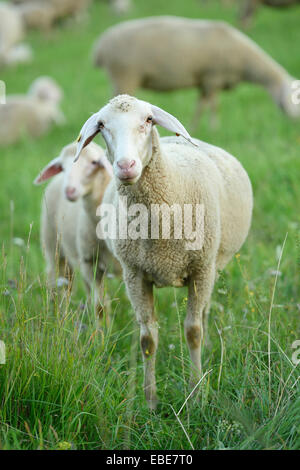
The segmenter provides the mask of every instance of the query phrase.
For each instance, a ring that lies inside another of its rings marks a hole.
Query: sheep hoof
[[[147,402],[148,406],[150,411],[152,412],[156,412],[157,410],[158,403],[158,399],[157,398],[153,398],[155,399],[149,400]]]
[[[157,409],[158,401],[159,403],[157,396],[155,392],[149,394],[147,390],[144,390],[145,392],[146,401],[149,409],[151,410],[149,411],[156,411]]]

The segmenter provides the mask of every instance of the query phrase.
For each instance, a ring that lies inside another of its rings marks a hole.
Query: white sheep
[[[41,243],[46,261],[48,282],[51,288],[56,287],[58,276],[70,278],[74,269],[79,268],[88,291],[93,297],[95,312],[98,316],[102,316],[104,303],[103,280],[103,274],[112,263],[104,242],[98,239],[96,233],[96,210],[102,199],[104,191],[111,178],[112,172],[111,166],[107,160],[101,147],[92,143],[85,149],[81,160],[74,164],[73,163],[76,152],[76,143],[65,146],[59,156],[51,161],[41,172],[35,180],[35,184],[40,184],[55,176],[45,190],[42,207],[41,224]]]
[[[24,27],[22,19],[19,14],[17,8],[5,2],[0,2],[0,67],[8,65],[12,65],[23,62],[29,62],[32,58],[32,50],[28,45],[20,43],[24,36]]]
[[[45,30],[51,29],[57,21],[70,17],[77,18],[81,16],[92,0],[14,0],[23,19],[27,28],[35,28]]]
[[[27,95],[8,95],[6,99],[6,104],[0,105],[0,145],[6,145],[14,143],[20,139],[24,133],[28,134],[33,137],[38,137],[47,132],[53,123],[60,125],[65,124],[65,119],[63,114],[59,107],[59,104],[63,96],[62,90],[52,78],[48,77],[40,77],[33,82],[28,91]]]
[[[108,160],[113,164],[114,177],[106,190],[101,208],[110,207],[108,221],[115,216],[118,228],[122,217],[120,209],[124,203],[123,197],[127,197],[127,206],[143,213],[143,228],[138,236],[128,234],[109,238],[106,244],[121,263],[127,291],[141,328],[141,345],[143,353],[145,377],[144,387],[147,401],[151,409],[156,408],[155,359],[158,341],[158,327],[153,305],[153,286],[161,287],[170,286],[188,286],[187,314],[184,327],[191,358],[197,374],[201,376],[201,363],[200,356],[205,324],[217,271],[224,268],[233,255],[240,249],[246,238],[250,227],[253,201],[251,184],[244,168],[234,157],[221,149],[197,140],[192,141],[188,133],[177,119],[160,108],[127,95],[120,95],[113,99],[97,113],[91,116],[82,128],[78,142],[77,159],[84,148],[100,131],[106,143]],[[161,231],[153,235],[151,231],[160,222],[159,213],[150,222],[149,214],[158,205],[183,211],[187,203],[194,211],[187,220],[197,227],[195,238],[203,236],[203,244],[199,243],[193,250],[187,243],[190,237],[185,234],[180,238],[177,231],[180,221],[180,214],[174,213],[174,228],[170,233],[170,239],[164,239]],[[160,139],[155,123],[185,138],[170,137]],[[198,208],[204,209],[204,218],[196,218]],[[133,214],[129,208],[127,221],[131,223]]]
[[[93,60],[95,65],[106,69],[113,84],[113,91],[115,95],[124,93],[133,94],[138,87],[160,91],[167,91],[195,87],[202,93],[193,121],[195,126],[203,109],[208,106],[216,110],[216,96],[218,91],[233,88],[241,82],[246,81],[263,86],[271,95],[280,108],[290,117],[300,117],[300,106],[292,103],[292,88],[293,78],[253,41],[233,27],[223,22],[165,16],[128,21],[113,26],[102,34],[94,47]]]

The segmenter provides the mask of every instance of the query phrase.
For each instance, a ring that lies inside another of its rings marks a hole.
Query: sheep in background
[[[79,18],[84,12],[90,4],[91,0],[14,0],[27,28],[34,28],[44,30],[46,31],[52,28],[57,21],[68,17]]]
[[[47,132],[53,124],[61,125],[65,123],[65,118],[59,107],[60,102],[63,96],[63,92],[53,79],[49,77],[40,77],[33,82],[28,91],[27,95],[8,95],[6,98],[6,104],[0,105],[0,145],[6,145],[14,143],[20,139],[24,133],[34,137],[38,137]]]
[[[128,13],[132,6],[132,4],[131,0],[105,0],[109,5],[114,13],[118,15],[123,15]],[[102,0],[101,0],[102,2],[104,1]]]
[[[52,27],[56,19],[56,15],[54,7],[51,3],[46,4],[42,1],[31,1],[22,3],[18,5],[18,9],[19,13],[22,18],[27,29],[39,29],[45,31],[49,31]]]
[[[98,239],[96,235],[96,225],[98,221],[96,217],[96,211],[102,199],[104,191],[111,178],[112,172],[111,166],[107,160],[101,147],[92,143],[85,149],[81,160],[73,164],[76,152],[76,143],[65,146],[59,156],[50,162],[41,172],[35,180],[35,184],[40,184],[55,176],[45,190],[42,207],[41,230],[41,243],[46,261],[48,282],[53,289],[57,283],[57,275],[70,278],[73,270],[78,266],[85,282],[87,290],[93,298],[96,313],[101,317],[103,313],[104,300],[103,283],[103,274],[111,262],[111,258],[105,246],[105,242]]]
[[[261,5],[275,7],[279,8],[292,6],[298,4],[300,4],[300,0],[244,0],[240,16],[240,19],[244,27],[249,26],[257,9]]]
[[[218,91],[232,89],[243,81],[251,82],[263,86],[271,95],[278,106],[290,117],[300,117],[300,106],[293,104],[291,100],[293,78],[253,41],[225,22],[179,18],[170,16],[141,19],[124,22],[110,28],[101,35],[94,48],[93,59],[95,66],[106,68],[112,82],[114,95],[122,93],[133,94],[138,87],[160,91],[168,91],[196,87],[202,94],[199,100],[193,121],[195,127],[203,109],[209,106],[213,112],[217,110],[216,96]]]
[[[131,7],[131,0],[109,0],[112,8],[115,13],[119,15],[127,14]]]
[[[5,2],[0,2],[0,67],[25,62],[29,62],[32,58],[32,52],[29,46],[21,43],[24,36],[24,27],[22,19],[19,14],[17,8]]]
[[[106,190],[102,205],[108,204],[115,208],[117,227],[120,221],[119,209],[125,196],[129,209],[134,204],[147,209],[147,214],[151,213],[153,205],[165,205],[171,209],[174,204],[183,209],[185,204],[191,204],[194,212],[198,204],[204,206],[203,231],[203,244],[195,249],[189,249],[186,244],[190,237],[185,234],[181,239],[175,236],[176,222],[168,240],[163,238],[161,229],[158,237],[152,237],[153,222],[149,217],[144,219],[147,231],[142,237],[107,239],[108,247],[121,264],[128,294],[140,325],[145,376],[144,389],[149,407],[154,410],[157,403],[155,377],[155,359],[158,342],[158,327],[153,305],[153,286],[162,287],[171,286],[175,287],[188,286],[187,315],[185,321],[185,335],[197,376],[201,377],[201,350],[205,325],[217,271],[224,268],[235,253],[240,249],[246,238],[250,227],[253,201],[251,184],[244,168],[234,157],[221,149],[197,140],[192,141],[189,135],[177,119],[160,108],[126,95],[120,95],[113,99],[97,113],[91,116],[82,128],[78,141],[77,158],[88,143],[100,132],[106,143],[108,160],[113,164],[114,177]],[[154,124],[160,125],[172,132],[182,136],[187,140],[174,137],[160,138]],[[131,217],[128,209],[128,222]],[[112,208],[109,213],[113,217]]]

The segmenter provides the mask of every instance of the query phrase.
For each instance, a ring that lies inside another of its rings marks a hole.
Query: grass
[[[156,305],[160,326],[160,342],[157,363],[157,377],[161,406],[157,414],[148,413],[142,390],[142,365],[133,313],[120,279],[108,279],[106,288],[113,299],[113,323],[105,335],[98,331],[91,311],[84,307],[85,293],[79,278],[71,297],[68,291],[51,303],[45,284],[44,264],[39,245],[39,218],[42,189],[33,187],[32,181],[42,167],[59,152],[62,146],[74,139],[87,116],[102,106],[110,96],[110,86],[106,75],[90,65],[90,48],[97,35],[120,19],[113,16],[105,2],[94,2],[89,19],[82,24],[61,26],[45,37],[38,32],[28,35],[36,57],[32,65],[3,71],[0,78],[6,82],[8,93],[24,92],[35,77],[45,74],[53,76],[65,90],[64,110],[68,123],[36,141],[25,138],[18,144],[1,150],[0,195],[1,262],[0,279],[0,339],[6,342],[7,363],[0,366],[0,447],[6,449],[223,449],[300,449],[300,415],[299,372],[292,361],[292,343],[299,338],[300,206],[300,139],[299,122],[291,122],[276,108],[265,91],[253,86],[242,85],[235,91],[221,95],[220,128],[212,131],[205,117],[194,136],[225,148],[238,157],[246,168],[253,183],[255,203],[251,232],[243,248],[222,273],[214,291],[210,323],[212,350],[203,352],[204,369],[209,372],[198,387],[197,400],[189,399],[177,418],[173,411],[178,412],[189,395],[188,380],[190,364],[182,326],[185,313],[185,290],[162,289],[156,292]],[[261,8],[248,34],[294,75],[300,77],[299,54],[300,33],[299,22],[300,9],[296,7],[283,11]],[[130,17],[164,14],[224,19],[236,25],[236,8],[221,7],[219,2],[136,0]],[[192,90],[163,94],[141,91],[137,95],[154,103],[177,115],[187,126],[193,110],[196,92]],[[280,267],[277,262],[286,237]],[[24,245],[16,244],[16,238],[23,239]]]

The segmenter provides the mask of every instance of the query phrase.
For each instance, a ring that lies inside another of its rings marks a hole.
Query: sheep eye
[[[99,121],[101,122],[98,122],[98,127],[99,129],[103,129],[104,127],[104,126],[103,122]]]
[[[153,121],[153,117],[152,116],[148,116],[147,120],[146,121],[147,123],[151,123]]]
[[[97,161],[92,161],[93,166],[94,165],[98,165],[99,162]]]

